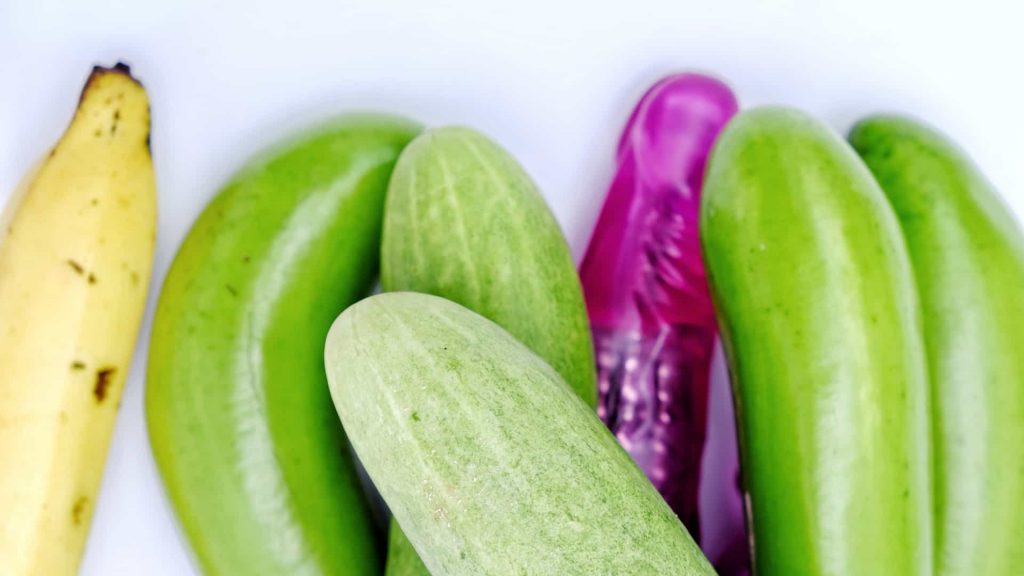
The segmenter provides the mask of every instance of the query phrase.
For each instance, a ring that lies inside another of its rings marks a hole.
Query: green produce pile
[[[214,575],[461,576],[496,575],[715,575],[694,539],[595,412],[597,381],[588,312],[569,246],[538,188],[517,161],[494,141],[469,127],[426,128],[392,115],[347,115],[321,124],[263,153],[237,172],[201,213],[182,244],[160,291],[148,357],[146,413],[153,454],[184,534],[202,573]],[[766,107],[739,112],[721,133],[707,162],[700,216],[700,241],[732,383],[754,574],[772,576],[1010,576],[1024,573],[1024,240],[1019,225],[966,154],[935,130],[907,117],[873,116],[856,124],[847,140],[803,111]],[[69,546],[49,553],[43,536],[17,527],[42,525],[27,507],[0,529],[0,575],[74,574],[89,518],[61,515]],[[18,270],[38,244],[0,243],[0,310],[13,314],[37,268]],[[88,304],[89,262],[47,253],[81,299],[56,310],[80,310]],[[138,136],[125,151],[85,148],[116,169],[124,156],[149,171]],[[40,497],[72,509],[77,480],[71,474]],[[15,419],[0,403],[0,463],[24,437],[4,432]],[[134,338],[142,300],[138,309],[100,334]],[[101,454],[80,472],[93,492],[103,466]],[[79,358],[53,360],[75,390]],[[107,386],[88,358],[90,390],[101,403]],[[24,204],[39,214],[58,214],[59,206],[30,199]],[[0,502],[17,502],[18,489],[0,482]],[[94,406],[93,396],[64,401],[78,412]],[[108,437],[112,415],[86,428]],[[13,388],[0,379],[0,396],[9,406]],[[379,274],[382,294],[370,295]],[[149,252],[137,257],[148,272]],[[373,514],[382,501],[390,514]]]

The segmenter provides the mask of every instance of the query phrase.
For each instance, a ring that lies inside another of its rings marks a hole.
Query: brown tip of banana
[[[149,103],[145,88],[131,73],[130,67],[121,61],[111,67],[95,66],[81,91],[74,119],[66,135],[76,133],[84,137],[103,138],[110,144],[116,139],[130,145],[137,142],[149,149]]]
[[[131,71],[129,65],[123,62],[119,61],[114,66],[111,70],[124,73],[131,76]],[[102,68],[100,67],[94,67],[97,68]]]
[[[143,87],[142,83],[132,75],[130,67],[128,64],[119,61],[111,67],[106,67],[98,65],[94,66],[84,86],[79,99],[79,105],[85,99],[90,91],[93,90],[100,80],[113,76],[124,78],[137,85]]]
[[[98,65],[93,67],[91,75],[114,74],[121,74],[130,77],[132,77],[130,65],[120,61],[111,67],[106,67]]]

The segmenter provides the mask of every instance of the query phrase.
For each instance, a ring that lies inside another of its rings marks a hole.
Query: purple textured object
[[[703,175],[707,157],[719,132],[737,111],[737,101],[727,86],[714,79],[693,73],[669,76],[652,87],[639,102],[624,130],[617,151],[618,168],[585,255],[580,272],[595,342],[599,383],[599,415],[684,522],[696,540],[701,543],[698,492],[707,425],[709,370],[717,329],[706,281],[697,229]]]

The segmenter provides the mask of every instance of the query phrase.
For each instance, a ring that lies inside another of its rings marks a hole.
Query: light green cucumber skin
[[[499,324],[553,366],[588,405],[596,406],[596,373],[593,348],[582,290],[567,242],[538,189],[516,160],[485,136],[468,128],[448,127],[425,131],[402,152],[388,191],[382,246],[381,280],[384,291],[414,291],[438,295],[469,308]]]
[[[1024,569],[1024,352],[1024,235],[992,187],[962,151],[936,131],[908,118],[877,116],[857,123],[849,139],[876,177],[899,218],[913,264],[922,305],[931,388],[935,498],[936,574],[947,576],[1018,573]]]
[[[433,576],[467,576],[518,574],[605,575],[701,575],[714,573],[685,528],[586,403],[582,402],[554,369],[498,325],[450,301],[430,295],[398,292],[374,296],[350,307],[337,319],[327,338],[325,361],[333,400],[350,439],[366,469]]]
[[[379,575],[378,545],[347,444],[330,401],[322,359],[323,343],[332,321],[346,306],[368,293],[377,270],[383,207],[388,179],[400,152],[420,129],[405,120],[384,116],[347,116],[305,135],[249,164],[213,199],[189,232],[164,283],[154,322],[147,377],[146,410],[151,444],[170,499],[203,573],[230,575]]]
[[[930,575],[932,569],[927,380],[920,314],[909,260],[897,221],[876,182],[851,148],[827,127],[802,113],[782,108],[760,108],[739,114],[723,132],[712,154],[704,186],[701,226],[704,255],[734,386],[744,479],[753,531],[756,573],[760,575]]]
[[[446,127],[426,131],[403,152],[390,185],[386,209],[382,255],[382,285],[385,291],[411,290],[445,297],[485,316],[505,328],[555,368],[585,402],[594,407],[597,401],[595,361],[582,290],[569,248],[554,217],[530,177],[510,155],[486,137],[468,128]],[[397,523],[392,521],[387,576],[429,576],[426,567],[415,558]]]

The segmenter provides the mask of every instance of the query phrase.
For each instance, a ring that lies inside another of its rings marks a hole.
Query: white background
[[[92,64],[126,60],[149,89],[153,110],[153,144],[160,194],[159,240],[149,313],[124,398],[82,573],[86,575],[191,575],[188,556],[163,497],[147,441],[142,410],[143,372],[153,300],[179,242],[207,200],[247,156],[295,128],[339,112],[360,109],[400,112],[430,124],[465,123],[488,132],[516,155],[538,182],[563,226],[578,258],[582,253],[611,173],[613,143],[636,98],[661,74],[688,69],[710,71],[729,81],[745,106],[779,102],[806,108],[844,132],[858,116],[881,110],[911,112],[941,127],[967,148],[1019,215],[1024,213],[1024,103],[1022,9],[1019,2],[909,2],[862,0],[842,4],[793,0],[751,2],[703,1],[531,2],[486,3],[478,0],[325,2],[322,6],[302,0],[217,2],[197,0],[76,2],[0,0],[0,202],[5,200],[29,165],[58,139],[73,110],[82,83]]]

